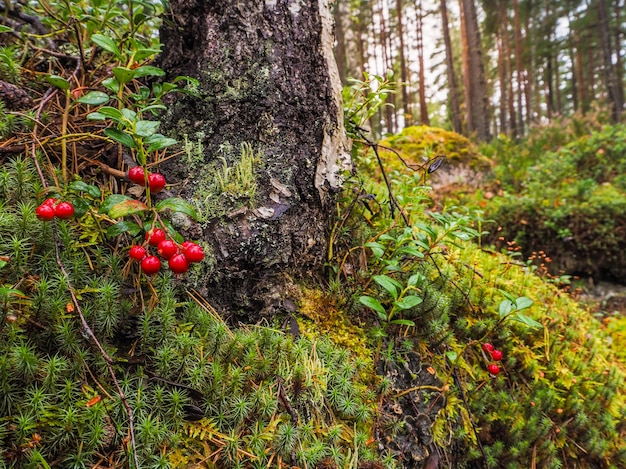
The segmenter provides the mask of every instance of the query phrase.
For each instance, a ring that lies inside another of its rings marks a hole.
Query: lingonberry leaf
[[[120,51],[115,42],[110,38],[102,34],[93,34],[90,39],[97,45],[106,51],[112,53],[118,57],[122,56],[121,55]]]
[[[135,75],[135,71],[131,69],[124,67],[114,67],[113,70],[113,74],[120,84],[125,84],[129,82],[133,79]]]
[[[164,70],[154,66],[146,65],[138,67],[134,70],[135,74],[135,78],[147,76],[164,76],[165,74]]]
[[[395,319],[389,322],[392,324],[405,326],[414,327],[415,325],[415,323],[413,321],[405,319]]]
[[[148,153],[162,149],[177,143],[176,139],[166,137],[161,134],[154,134],[147,138],[145,142],[148,146],[147,151]]]
[[[149,137],[155,134],[161,122],[159,121],[138,120],[135,125],[135,134],[141,137]]]
[[[102,195],[100,189],[96,186],[88,184],[82,181],[75,181],[70,184],[69,189],[79,192],[84,192],[88,193],[92,198],[98,198]]]
[[[198,215],[194,207],[188,202],[182,199],[178,198],[168,198],[158,202],[155,206],[156,212],[164,212],[168,210],[185,214],[192,218],[196,222],[198,218]]]
[[[407,310],[412,308],[422,303],[423,299],[417,296],[413,295],[409,295],[395,302],[394,303],[396,307],[402,310]]]
[[[81,218],[89,209],[90,205],[88,201],[81,197],[77,197],[72,200],[72,204],[74,208],[74,216],[77,218]]]
[[[108,212],[108,215],[113,218],[121,218],[130,215],[143,212],[149,210],[146,204],[140,201],[134,199],[130,199],[119,203],[112,206]]]
[[[141,232],[141,227],[134,222],[126,221],[120,221],[113,225],[108,228],[106,233],[108,237],[113,238],[118,236],[123,233],[128,233],[133,236],[135,236]]]
[[[132,198],[128,196],[121,194],[111,194],[105,199],[101,205],[100,209],[100,213],[108,213],[112,207],[119,203],[129,200],[132,200]]]
[[[512,319],[522,323],[529,327],[540,329],[538,328],[543,328],[543,324],[542,324],[530,317],[522,313],[516,313],[516,314],[512,316]]]
[[[367,295],[359,296],[359,302],[377,312],[380,319],[386,322],[387,318],[387,313],[385,309],[378,300]]]
[[[108,94],[100,91],[91,91],[84,95],[80,97],[77,101],[80,103],[90,105],[101,105],[109,101],[110,98]]]
[[[373,280],[389,293],[394,299],[398,299],[398,289],[402,289],[402,286],[398,284],[398,282],[389,277],[385,275],[377,275],[373,277]]]
[[[64,91],[68,90],[70,86],[70,82],[64,78],[60,76],[56,75],[49,75],[46,77],[46,81],[52,85]]]
[[[104,130],[104,134],[113,140],[129,148],[136,149],[137,147],[136,143],[132,136],[120,130],[112,128],[108,128]]]

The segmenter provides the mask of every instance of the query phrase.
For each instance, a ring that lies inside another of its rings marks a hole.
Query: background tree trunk
[[[326,247],[325,230],[331,211],[332,195],[340,186],[340,171],[350,166],[343,124],[340,79],[333,55],[332,14],[327,0],[264,0],[211,0],[170,0],[171,9],[161,28],[163,50],[158,63],[170,76],[187,75],[201,80],[197,96],[181,96],[168,107],[162,130],[182,140],[184,135],[196,146],[190,153],[161,165],[169,180],[181,182],[175,188],[184,198],[201,202],[203,223],[187,228],[191,237],[204,239],[213,249],[213,268],[193,285],[214,301],[241,316],[262,310],[269,313],[280,307],[286,294],[281,290],[285,272],[295,269],[302,272],[319,267],[323,261]],[[224,191],[217,190],[215,173],[230,174],[232,186],[242,185],[235,175],[241,156],[241,144],[249,144],[256,155],[251,186],[256,189],[256,195],[239,193],[236,186]]]

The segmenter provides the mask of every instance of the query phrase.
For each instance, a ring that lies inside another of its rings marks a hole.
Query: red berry
[[[128,177],[130,181],[141,186],[145,186],[144,168],[141,166],[136,166],[134,167],[129,169],[128,173]]]
[[[144,257],[141,263],[141,268],[146,275],[151,275],[155,274],[159,271],[161,267],[161,263],[157,256],[150,256]]]
[[[170,269],[176,274],[181,274],[187,272],[189,265],[187,260],[184,254],[176,254],[169,259],[168,264]]]
[[[496,361],[500,361],[502,359],[503,355],[502,351],[495,349],[491,351],[491,355],[492,359]]]
[[[164,231],[158,228],[154,229],[152,229],[147,232],[145,238],[151,246],[158,246],[160,242],[166,239],[166,235]]]
[[[55,210],[53,206],[51,205],[45,204],[41,204],[43,205],[38,206],[36,210],[36,217],[43,221],[49,221],[53,219],[55,215]]]
[[[154,174],[149,174],[148,179],[149,189],[152,194],[160,192],[166,185],[166,181],[163,175],[156,173],[152,173]]]
[[[486,353],[488,353],[494,350],[494,346],[490,343],[483,343],[482,346],[483,351]]]
[[[496,376],[500,373],[500,369],[498,365],[496,364],[490,364],[489,366],[488,364],[488,369],[489,373]]]
[[[203,260],[204,256],[203,248],[197,244],[193,244],[183,248],[183,253],[188,261],[191,263],[201,262]]]
[[[173,256],[178,253],[178,248],[176,244],[171,240],[165,239],[158,244],[158,254],[164,258],[169,260]]]
[[[55,214],[58,218],[65,219],[71,218],[74,214],[74,208],[72,204],[68,202],[61,202],[56,206],[55,210]]]
[[[184,253],[184,250],[190,246],[195,245],[197,244],[191,241],[184,241],[182,244],[182,249]]]
[[[53,198],[48,198],[41,204],[44,205],[48,205],[53,207],[56,205],[57,199],[52,197]]]
[[[143,260],[147,253],[146,249],[145,249],[141,246],[135,245],[130,248],[129,255],[129,257],[135,260],[139,261]]]

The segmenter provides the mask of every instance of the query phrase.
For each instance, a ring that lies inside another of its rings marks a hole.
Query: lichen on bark
[[[257,301],[275,286],[274,274],[283,270],[305,272],[320,266],[326,249],[325,232],[333,196],[341,184],[341,172],[349,167],[349,154],[343,127],[339,77],[332,53],[332,21],[328,1],[321,0],[260,2],[252,0],[234,2],[230,1],[173,0],[161,31],[163,50],[158,64],[172,76],[187,75],[201,80],[198,96],[180,96],[170,104],[164,120],[164,131],[181,140],[185,134],[193,141],[199,139],[203,149],[204,169],[237,164],[242,143],[249,144],[261,157],[254,167],[258,193],[238,210],[210,220],[197,234],[210,243],[216,256],[216,270],[203,287],[206,294],[221,296],[223,301],[248,310],[266,306]],[[180,195],[193,201],[203,180],[213,175],[195,173],[179,160],[170,160],[162,168],[172,180],[179,181]]]

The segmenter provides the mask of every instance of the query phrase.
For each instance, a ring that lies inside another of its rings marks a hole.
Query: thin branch
[[[385,183],[387,188],[390,200],[390,208],[392,219],[395,215],[395,208],[397,208],[401,215],[406,225],[407,226],[411,226],[408,216],[403,209],[396,199],[386,172],[382,163],[378,150],[379,145],[376,143],[370,140],[364,135],[362,130],[357,129],[364,140],[368,146],[372,148],[374,152]]]

